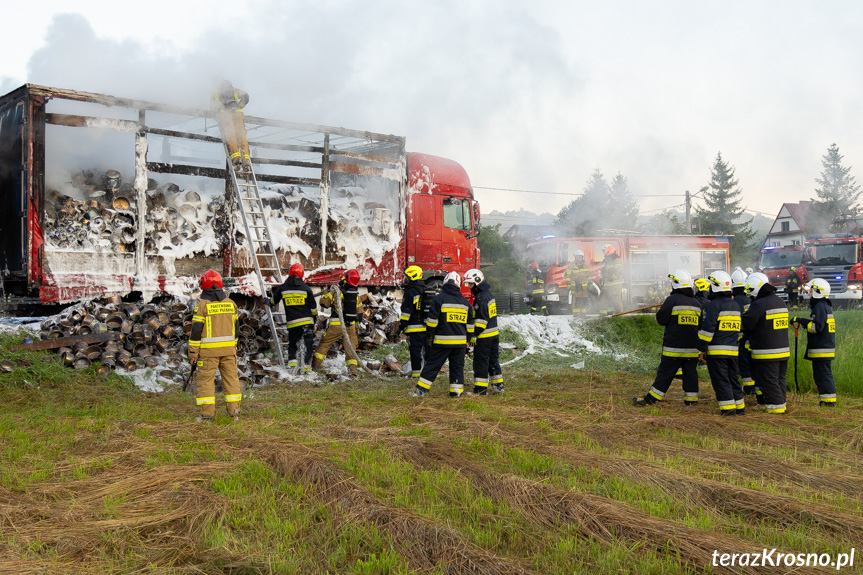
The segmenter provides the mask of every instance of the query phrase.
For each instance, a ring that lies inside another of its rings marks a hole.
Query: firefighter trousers
[[[423,359],[429,356],[429,349],[427,343],[427,332],[412,332],[407,334],[410,357],[411,369],[411,377],[419,377],[423,366]]]
[[[658,366],[655,380],[645,399],[650,403],[663,400],[678,370],[682,370],[683,388],[685,401],[698,402],[698,379],[697,370],[698,358],[684,358],[667,356],[663,355]]]
[[[578,295],[573,295],[572,304],[572,311],[573,315],[582,315],[586,313],[590,305],[590,301],[588,297],[582,293]]]
[[[786,397],[787,387],[786,376],[788,360],[770,361],[752,361],[752,367],[756,388],[756,393],[762,397],[758,402],[764,404],[768,413],[784,413],[786,408]]]
[[[331,346],[343,338],[341,325],[333,325],[329,325],[320,342],[314,354],[312,365],[312,369],[317,369],[322,363]],[[345,345],[345,362],[350,373],[354,375],[358,374],[358,364],[357,359],[350,356]],[[352,324],[344,326],[355,352],[358,345],[358,341],[355,324],[351,323]]]
[[[737,357],[719,356],[712,356],[708,355],[706,361],[708,371],[720,411],[727,411],[745,408],[743,389],[738,379]]]
[[[466,351],[465,345],[437,345],[433,344],[416,385],[427,390],[429,389],[446,361],[449,360],[450,395],[460,395],[464,389],[464,367]]]
[[[738,350],[738,369],[745,394],[751,394],[755,393],[755,384],[752,372],[752,367],[751,352],[745,346],[747,340],[741,340]]]
[[[819,392],[820,401],[824,402],[833,403],[837,400],[835,383],[832,372],[832,360],[812,360],[813,376]]]
[[[602,292],[603,304],[603,312],[619,313],[623,311],[622,294],[622,288],[618,286],[610,286],[608,287],[604,287]]]
[[[310,366],[313,353],[313,349],[314,331],[312,326],[300,326],[288,329],[288,354],[289,366],[293,367],[297,365],[298,342],[302,339],[304,344],[303,365]]]
[[[236,355],[226,355],[228,356],[199,358],[197,362],[196,391],[196,402],[200,409],[201,417],[212,418],[215,414],[215,376],[217,368],[221,376],[227,412],[230,416],[237,414],[242,396],[240,386]]]
[[[249,144],[248,144],[243,111],[224,108],[217,111],[217,117],[222,135],[223,140],[225,143],[232,163],[237,159],[244,160],[250,160]]]
[[[547,305],[546,307],[544,292],[538,292],[530,294],[530,313],[533,315],[547,315]]]
[[[486,390],[489,384],[503,384],[502,370],[499,359],[499,337],[495,336],[488,338],[478,338],[474,348],[473,358],[474,392],[480,392]]]

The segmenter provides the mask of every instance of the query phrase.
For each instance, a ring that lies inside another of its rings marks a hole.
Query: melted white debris
[[[551,316],[516,315],[512,316],[498,316],[499,327],[510,329],[520,335],[527,342],[527,348],[519,356],[501,365],[507,365],[532,354],[550,352],[562,357],[569,357],[576,353],[585,351],[598,354],[602,352],[601,348],[594,343],[586,339],[579,334],[580,321],[567,316]]]

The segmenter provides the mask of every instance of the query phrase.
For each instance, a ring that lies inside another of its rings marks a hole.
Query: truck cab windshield
[[[456,198],[447,198],[443,200],[443,206],[444,226],[450,228],[470,232],[471,230],[471,209],[470,202]]]
[[[809,254],[811,259],[810,263],[817,265],[851,265],[857,263],[857,243],[847,243],[845,244],[818,244],[810,247]]]
[[[777,251],[763,252],[761,255],[761,260],[760,267],[766,269],[778,269],[801,266],[803,258],[803,250],[794,250],[796,251],[776,252]]]

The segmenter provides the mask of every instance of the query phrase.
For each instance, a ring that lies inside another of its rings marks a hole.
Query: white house
[[[807,236],[806,227],[806,221],[812,207],[812,201],[804,201],[797,203],[784,203],[781,208],[766,238],[764,247],[777,247],[800,246],[804,245]]]

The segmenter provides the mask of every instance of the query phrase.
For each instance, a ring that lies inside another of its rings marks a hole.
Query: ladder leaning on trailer
[[[248,241],[251,258],[254,263],[258,284],[262,297],[267,298],[267,284],[264,278],[271,278],[277,286],[284,283],[268,223],[264,213],[264,207],[255,175],[250,163],[233,164],[229,159],[227,163],[233,185],[237,195],[240,212]],[[272,308],[268,314],[273,344],[281,367],[285,368],[286,364],[285,360],[286,352],[278,333]],[[226,143],[225,147],[226,157],[231,158]]]

